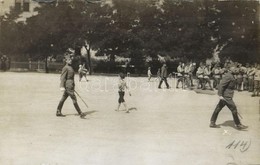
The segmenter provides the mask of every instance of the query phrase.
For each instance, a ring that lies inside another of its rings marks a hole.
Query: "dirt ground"
[[[118,96],[117,89],[118,77],[91,76],[89,82],[79,82],[76,76],[76,90],[89,106],[88,109],[77,96],[81,108],[87,115],[85,120],[77,116],[70,97],[65,103],[62,111],[66,118],[59,118],[55,116],[57,106],[62,94],[59,90],[59,74],[27,73],[1,72],[0,77],[0,164],[5,165],[126,165],[260,165],[260,120],[259,97],[251,97],[249,92],[236,92],[234,100],[242,117],[241,122],[250,127],[246,130],[240,131],[235,129],[230,111],[226,107],[221,111],[217,123],[221,128],[209,128],[209,121],[212,113],[218,101],[218,95],[197,94],[193,91],[172,88],[168,89],[157,89],[158,81],[148,82],[146,78],[129,77],[128,82],[131,87],[132,96],[125,95],[126,100],[131,111],[127,114],[122,106],[120,111],[116,112]],[[170,85],[174,88],[175,84],[174,79],[169,79]]]

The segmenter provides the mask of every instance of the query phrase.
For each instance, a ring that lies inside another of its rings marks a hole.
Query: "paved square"
[[[128,115],[121,106],[121,111],[116,112],[118,96],[117,89],[117,77],[89,76],[90,82],[78,82],[78,77],[75,77],[76,83],[76,90],[87,103],[89,108],[77,97],[81,109],[88,114],[86,119],[81,119],[77,116],[70,97],[64,104],[62,112],[67,115],[64,119],[55,116],[57,106],[62,94],[59,90],[59,74],[0,72],[0,164],[7,165],[69,165],[73,164],[86,165],[185,165],[260,165],[260,134],[259,97],[252,98],[248,92],[236,92],[234,100],[242,117],[242,123],[250,127],[244,131],[239,131],[234,128],[231,113],[226,107],[221,111],[217,121],[221,128],[209,128],[209,121],[212,113],[218,101],[218,95],[197,94],[193,91],[184,91],[180,89],[157,89],[158,81],[148,82],[146,78],[131,77],[128,81],[131,87],[132,97],[126,95],[125,98],[131,110]],[[169,78],[170,85],[174,87],[174,80]]]

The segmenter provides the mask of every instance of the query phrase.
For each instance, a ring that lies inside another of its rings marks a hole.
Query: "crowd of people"
[[[197,68],[196,63],[188,62],[186,63],[180,62],[177,68],[177,72],[173,72],[168,75],[168,77],[173,77],[173,76],[177,78],[176,88],[179,88],[180,84],[182,89],[193,89],[195,88],[204,90],[208,89],[211,90],[218,89],[219,84],[222,78],[227,71],[226,65],[229,63],[234,67],[234,76],[236,84],[235,85],[235,90],[240,91],[238,92],[245,91],[252,92],[252,97],[259,96],[260,82],[260,64],[254,63],[256,64],[251,64],[247,63],[246,65],[242,65],[241,63],[229,61],[224,62],[226,63],[222,63],[224,64],[218,63],[213,64],[204,62],[206,63],[201,62]],[[165,69],[166,65],[162,65],[164,66],[158,70],[157,77],[161,79],[160,83],[165,80],[167,88],[170,88],[167,84],[167,78],[166,80]],[[148,69],[148,82],[151,78],[150,66]],[[159,85],[159,89],[160,87],[162,85]],[[162,69],[163,71],[164,73],[162,73]]]

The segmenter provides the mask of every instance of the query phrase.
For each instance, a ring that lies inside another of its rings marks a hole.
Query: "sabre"
[[[86,103],[78,93],[76,90],[74,90],[75,92],[82,101],[86,106],[88,108],[89,108],[87,104]]]

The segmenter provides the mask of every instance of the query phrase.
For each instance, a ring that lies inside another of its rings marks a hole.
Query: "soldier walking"
[[[164,64],[161,69],[161,79],[158,87],[160,90],[162,82],[164,81],[168,89],[170,88],[168,82],[167,83],[167,78],[168,74],[167,73],[167,69],[166,64]]]
[[[58,105],[56,115],[58,117],[64,117],[66,116],[61,113],[62,108],[64,103],[68,97],[69,95],[71,99],[72,99],[74,107],[82,119],[83,118],[85,117],[85,114],[83,113],[78,105],[76,96],[74,92],[75,85],[74,80],[74,71],[71,65],[72,63],[72,58],[69,54],[65,57],[66,63],[67,64],[63,67],[60,79],[61,81],[60,85],[60,89],[63,93],[62,97]]]
[[[228,66],[228,71],[224,76],[219,85],[218,91],[219,99],[220,99],[212,115],[210,122],[210,127],[212,127],[214,128],[218,126],[215,123],[217,119],[219,113],[222,109],[225,105],[226,106],[231,110],[236,129],[245,129],[248,127],[243,125],[242,125],[238,117],[237,107],[236,106],[233,100],[233,97],[236,83],[234,78],[235,68],[233,67]]]

